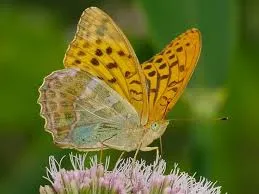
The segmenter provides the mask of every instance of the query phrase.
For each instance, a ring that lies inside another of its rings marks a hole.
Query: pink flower
[[[57,193],[61,194],[92,193],[98,193],[125,194],[129,193],[140,194],[206,194],[220,194],[220,188],[211,182],[202,177],[198,182],[194,177],[184,172],[180,172],[176,165],[169,175],[164,175],[166,167],[166,163],[164,160],[157,158],[152,164],[148,164],[143,160],[135,161],[131,158],[123,159],[118,160],[113,170],[109,170],[109,157],[106,158],[105,164],[98,164],[97,156],[91,157],[89,158],[90,164],[90,168],[85,167],[86,158],[86,154],[82,155],[76,155],[70,154],[70,159],[73,169],[71,170],[67,170],[61,167],[61,163],[64,157],[59,162],[52,156],[49,157],[49,166],[47,169],[47,176],[45,177],[50,183],[50,185],[40,186],[40,194],[48,194]]]

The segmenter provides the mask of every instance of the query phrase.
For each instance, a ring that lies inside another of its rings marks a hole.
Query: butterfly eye
[[[151,128],[153,131],[157,131],[159,127],[159,126],[155,121],[153,124],[152,122]]]

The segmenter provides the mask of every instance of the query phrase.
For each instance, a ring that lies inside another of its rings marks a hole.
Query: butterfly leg
[[[118,159],[118,161],[120,161],[125,153],[124,150],[120,155]]]
[[[142,151],[148,152],[146,151],[151,151],[156,150],[156,155],[158,159],[159,155],[159,147],[146,147],[139,149]]]
[[[162,157],[163,151],[163,146],[162,141],[162,137],[160,135],[160,149],[161,155]]]
[[[145,148],[140,148],[140,150],[146,152],[155,150],[159,150],[159,148],[157,147],[143,147]]]
[[[138,153],[141,148],[141,143],[140,143],[134,155],[133,162],[133,164],[135,164],[136,158]]]
[[[100,155],[100,164],[102,164],[103,151],[103,145],[101,146]]]
[[[134,171],[136,163],[136,160],[138,153],[141,148],[142,143],[140,143],[137,148],[136,153],[135,151],[134,157],[132,162],[132,166],[131,179],[130,178],[131,182],[132,186],[133,185],[133,181],[134,177],[133,179],[134,175]]]

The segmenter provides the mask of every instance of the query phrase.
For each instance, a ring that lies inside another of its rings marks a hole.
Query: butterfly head
[[[153,134],[154,137],[158,138],[163,134],[167,127],[167,125],[170,123],[166,120],[163,120],[159,121],[155,121],[150,124],[150,130]]]
[[[148,145],[154,141],[152,140],[154,140],[162,136],[162,135],[165,131],[169,123],[170,122],[166,120],[162,120],[160,121],[154,121],[149,124],[145,126],[146,130],[146,133],[143,139],[143,145],[144,147]]]

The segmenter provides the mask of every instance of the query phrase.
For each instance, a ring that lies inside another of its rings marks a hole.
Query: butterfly
[[[45,120],[45,129],[52,134],[54,142],[60,147],[88,151],[94,151],[110,148],[125,151],[131,151],[139,149],[145,151],[153,150],[155,147],[148,147],[154,140],[162,136],[170,122],[166,118],[167,114],[176,103],[190,79],[198,60],[201,48],[201,35],[198,29],[190,29],[176,38],[160,52],[144,63],[140,64],[133,49],[128,40],[120,29],[108,15],[96,7],[90,7],[83,12],[77,26],[77,31],[65,54],[63,62],[66,69],[58,70],[45,77],[42,85],[39,89],[40,95],[38,102],[41,106],[41,115]]]

